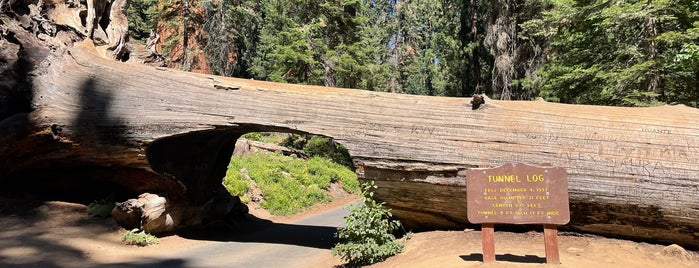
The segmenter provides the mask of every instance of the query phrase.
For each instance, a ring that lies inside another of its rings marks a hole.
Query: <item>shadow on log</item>
[[[22,24],[18,15],[8,11],[0,15],[0,50],[3,78],[0,88],[0,107],[11,107],[0,112],[0,184],[49,189],[59,184],[77,195],[119,188],[133,196],[146,192],[165,198],[165,209],[189,211],[203,219],[215,214],[227,219],[246,211],[221,189],[221,181],[236,139],[250,130],[319,134],[331,137],[349,150],[360,178],[375,181],[378,187],[375,198],[393,208],[394,216],[415,229],[450,229],[467,227],[464,170],[483,164],[496,166],[507,162],[550,163],[568,170],[571,216],[570,229],[594,233],[680,244],[690,248],[699,248],[699,141],[698,110],[682,106],[629,108],[557,104],[540,101],[510,102],[482,99],[475,110],[470,99],[404,95],[344,89],[272,83],[181,72],[176,70],[118,62],[105,58],[103,51],[81,35],[80,26],[59,14],[75,14],[49,11]],[[53,21],[57,32],[50,32],[34,26]],[[175,220],[169,231],[179,228]],[[50,2],[57,11],[61,4]]]

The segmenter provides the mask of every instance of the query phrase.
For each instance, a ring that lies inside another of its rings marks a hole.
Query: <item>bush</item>
[[[249,188],[250,184],[244,177],[240,171],[240,169],[237,169],[231,165],[229,165],[227,172],[223,180],[223,185],[231,195],[236,196],[244,196]]]
[[[390,209],[383,208],[383,203],[377,203],[373,198],[373,194],[376,187],[373,182],[362,184],[363,191],[362,193],[363,197],[359,204],[350,206],[350,214],[345,219],[345,227],[339,228],[336,236],[342,241],[332,248],[332,255],[339,256],[346,262],[348,266],[355,267],[376,263],[384,260],[389,257],[401,252],[403,248],[403,243],[398,241],[393,234],[400,226],[400,222],[396,220],[389,220],[392,216]]]
[[[280,144],[284,146],[302,150],[310,156],[328,158],[334,162],[340,164],[349,168],[354,169],[349,153],[342,145],[327,137],[312,135],[304,135],[292,134]]]
[[[261,141],[262,137],[262,133],[258,132],[251,132],[243,135],[243,137],[249,140],[257,141]]]
[[[107,218],[111,216],[111,213],[115,205],[115,203],[112,196],[111,196],[104,199],[90,203],[87,207],[88,211],[88,216],[94,218]]]
[[[122,242],[126,245],[136,245],[142,247],[159,243],[159,239],[156,237],[143,231],[139,231],[138,229],[134,229],[126,232],[122,237]]]

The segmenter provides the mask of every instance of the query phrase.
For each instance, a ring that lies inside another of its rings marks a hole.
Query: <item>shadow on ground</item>
[[[177,259],[167,259],[163,260],[150,260],[135,262],[129,262],[106,264],[96,265],[91,267],[100,268],[136,268],[159,267],[178,268],[191,267],[185,260]]]
[[[89,258],[82,250],[67,245],[63,241],[57,240],[50,235],[49,221],[60,221],[63,226],[74,226],[98,225],[102,228],[93,228],[102,232],[111,232],[109,219],[96,219],[88,218],[85,206],[77,204],[57,204],[36,198],[19,197],[2,193],[0,197],[0,267],[64,267],[82,264]],[[62,230],[66,232],[73,232],[70,230]]]
[[[495,256],[496,261],[500,261],[520,263],[546,263],[546,259],[538,256],[532,255],[528,255],[522,256],[510,254],[499,254]],[[465,261],[476,261],[480,262],[483,261],[483,255],[480,253],[473,253],[469,255],[462,255],[459,257]]]
[[[228,242],[257,243],[282,244],[323,249],[330,249],[336,242],[334,235],[337,230],[335,227],[295,224],[277,223],[267,220],[258,218],[252,215],[247,215],[245,219],[238,221],[233,224],[217,223],[208,224],[201,227],[193,228],[180,232],[179,235],[188,239],[213,241]]]

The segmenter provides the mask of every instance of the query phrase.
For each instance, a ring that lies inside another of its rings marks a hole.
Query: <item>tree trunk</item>
[[[461,228],[468,226],[466,208],[465,170],[482,164],[497,165],[508,162],[549,163],[568,170],[571,216],[570,228],[596,233],[671,242],[699,249],[699,128],[695,123],[699,110],[681,106],[668,106],[649,108],[628,108],[559,104],[540,101],[497,101],[486,99],[479,109],[471,110],[470,99],[406,95],[345,89],[284,84],[220,77],[118,62],[100,57],[90,41],[75,42],[80,35],[66,27],[58,25],[59,32],[42,40],[5,15],[0,15],[3,43],[0,55],[5,55],[0,90],[0,102],[2,108],[18,98],[30,99],[32,111],[17,109],[5,114],[0,122],[0,181],[3,185],[60,186],[70,189],[84,187],[91,191],[116,187],[137,193],[152,192],[164,193],[175,205],[206,208],[220,195],[221,183],[237,138],[250,130],[319,134],[331,137],[348,148],[361,179],[377,181],[378,189],[374,197],[393,209],[393,214],[410,228]]]
[[[473,94],[483,94],[486,92],[481,92],[481,75],[480,52],[478,48],[474,48],[471,54],[470,59],[470,63],[471,75],[473,82]],[[470,0],[469,7],[471,25],[470,26],[470,42],[478,42],[479,35],[478,30],[478,0]]]

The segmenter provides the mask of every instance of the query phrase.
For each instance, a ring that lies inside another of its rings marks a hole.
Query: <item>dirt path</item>
[[[60,202],[46,202],[0,197],[0,267],[116,267],[122,264],[147,259],[162,259],[167,256],[210,246],[222,242],[184,235],[175,235],[161,238],[161,244],[143,248],[122,245],[120,239],[124,231],[110,219],[97,220],[88,218],[85,205]],[[544,266],[545,259],[542,234],[538,232],[520,233],[496,232],[496,252],[498,263],[483,265],[480,261],[480,231],[435,231],[415,234],[407,243],[404,252],[372,267],[521,267]],[[562,267],[699,267],[699,253],[679,250],[663,254],[665,246],[573,234],[561,234],[560,241]],[[274,217],[255,207],[251,211],[260,220],[251,224],[266,223],[284,224],[301,220],[317,213],[348,204],[357,197],[346,197],[330,204],[323,205],[301,214],[288,217]],[[340,259],[332,256],[326,245],[311,255],[306,255],[295,265],[275,262],[275,256],[255,253],[260,258],[267,258],[278,267],[296,266],[300,263],[307,267],[332,267],[343,263]],[[193,263],[174,260],[165,260],[161,263],[170,267],[195,267]],[[213,237],[224,237],[228,235],[239,235],[244,228],[227,233],[217,230]],[[229,255],[231,251],[222,251],[223,256]]]
[[[236,230],[213,230],[207,229],[203,235],[191,234],[186,238],[204,239],[209,241],[204,245],[152,258],[114,264],[114,267],[134,266],[151,268],[192,267],[204,268],[227,267],[308,267],[310,262],[324,262],[322,256],[330,255],[329,251],[335,243],[334,234],[337,228],[344,224],[343,218],[350,213],[346,208],[338,207],[289,223],[269,223],[256,227],[257,230],[248,231],[240,229]]]
[[[543,233],[539,232],[520,233],[496,232],[495,236],[496,250],[496,263],[490,264],[482,264],[481,233],[477,231],[437,231],[417,234],[407,243],[405,252],[372,267],[499,267],[547,267],[544,250]],[[616,267],[699,267],[697,253],[690,253],[692,260],[683,257],[662,253],[665,246],[604,238],[593,236],[581,236],[577,234],[561,234],[559,238],[560,256],[562,264],[557,267],[589,268]]]

